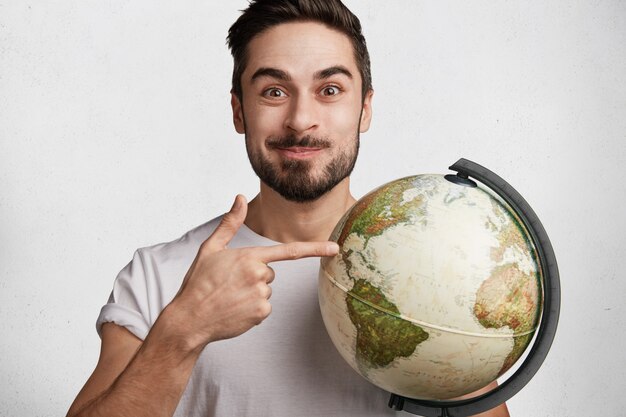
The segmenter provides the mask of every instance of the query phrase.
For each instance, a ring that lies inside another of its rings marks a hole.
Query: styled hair
[[[232,80],[232,91],[242,101],[242,94],[241,77],[246,67],[248,59],[248,45],[254,37],[275,26],[284,23],[302,21],[311,21],[318,22],[343,33],[349,38],[353,46],[355,59],[362,81],[362,97],[364,98],[367,92],[372,89],[370,62],[369,55],[359,19],[339,0],[251,0],[248,7],[230,28],[227,37],[227,43],[233,57],[234,62]]]

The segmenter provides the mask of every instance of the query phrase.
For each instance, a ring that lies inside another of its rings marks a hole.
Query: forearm
[[[485,412],[473,415],[472,417],[510,417],[506,403],[502,403],[496,407]],[[458,399],[462,399],[471,398],[488,393],[489,392],[498,387],[498,383],[495,381],[488,385],[470,394],[459,397]]]
[[[508,411],[508,409],[505,403],[504,403],[492,409],[482,413],[474,415],[473,417],[510,417],[510,415]]]
[[[118,415],[155,417],[172,416],[186,386],[198,356],[201,350],[188,348],[171,330],[174,325],[169,315],[164,310],[137,352],[121,374],[116,378],[109,388],[81,407],[79,411],[68,413],[68,417],[94,417]]]

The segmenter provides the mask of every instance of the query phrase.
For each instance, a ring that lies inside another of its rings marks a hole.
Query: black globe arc
[[[389,403],[389,407],[428,417],[462,417],[474,415],[491,409],[513,397],[531,380],[543,363],[553,342],[558,324],[560,309],[560,278],[555,253],[546,231],[535,212],[521,195],[509,184],[495,173],[480,165],[467,159],[462,158],[449,167],[456,175],[446,175],[447,179],[460,185],[472,186],[468,177],[472,177],[498,194],[516,213],[528,231],[536,249],[542,273],[543,297],[542,316],[535,340],[526,358],[513,374],[496,388],[483,395],[468,399],[448,401],[437,401],[412,399],[392,394]]]

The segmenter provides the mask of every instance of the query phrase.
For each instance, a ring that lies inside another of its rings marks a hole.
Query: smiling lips
[[[284,157],[292,159],[306,159],[314,156],[324,149],[320,147],[295,147],[288,147],[284,148],[278,147],[275,149]]]

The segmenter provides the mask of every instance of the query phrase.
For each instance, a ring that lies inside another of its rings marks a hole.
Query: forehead
[[[357,77],[358,71],[354,55],[354,50],[349,37],[338,31],[316,22],[291,22],[277,25],[255,37],[250,42],[247,49],[248,61],[242,78],[242,82],[250,81],[250,77],[257,69],[266,67],[280,69],[295,77],[307,77],[322,69],[333,66],[342,65],[349,69]]]

